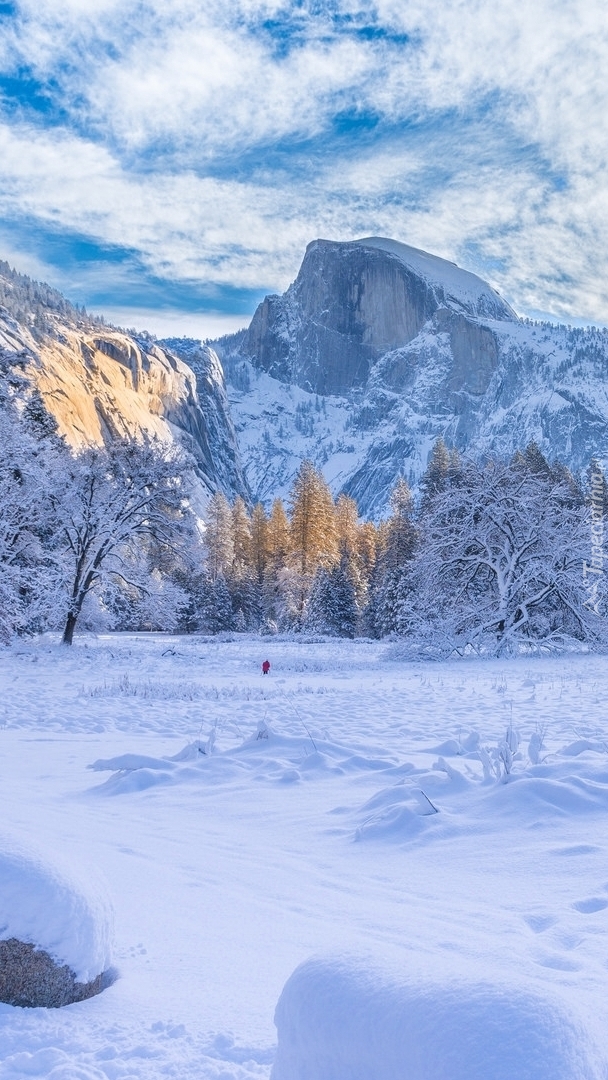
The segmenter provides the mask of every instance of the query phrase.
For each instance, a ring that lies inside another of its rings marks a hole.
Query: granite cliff
[[[558,457],[577,472],[585,468],[592,456],[608,456],[608,331],[523,321],[488,283],[447,261],[387,239],[367,238],[347,243],[318,240],[308,246],[298,277],[283,296],[268,296],[258,308],[246,333],[216,343],[228,376],[230,397],[248,482],[255,497],[270,497],[269,475],[276,489],[285,493],[302,456],[309,456],[321,468],[333,489],[356,497],[363,515],[383,515],[395,478],[404,474],[414,486],[426,466],[431,447],[439,435],[462,451],[508,454],[534,439],[550,459]]]
[[[197,375],[174,351],[146,336],[138,337],[103,325],[66,304],[63,309],[33,296],[30,287],[24,297],[25,279],[17,275],[3,276],[5,296],[7,285],[14,285],[10,298],[20,293],[19,302],[0,309],[0,347],[6,364],[18,359],[30,384],[36,387],[48,412],[55,418],[59,432],[74,449],[87,445],[102,445],[117,437],[152,436],[166,443],[177,442],[191,454],[200,496],[220,489],[228,495],[247,494],[219,361],[211,349],[203,349]]]

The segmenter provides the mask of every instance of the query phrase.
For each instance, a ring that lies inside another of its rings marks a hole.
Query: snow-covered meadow
[[[278,1013],[282,1046],[275,1070],[278,1079],[349,1080],[367,1075],[372,1080],[402,1080],[399,1019],[374,1046],[374,1017],[424,1015],[424,1039],[408,1066],[412,1080],[457,1080],[525,1075],[527,1059],[536,1080],[605,1077],[608,1057],[608,664],[596,655],[434,664],[406,664],[386,644],[336,641],[317,644],[244,637],[229,641],[159,635],[79,636],[70,650],[47,637],[0,653],[1,837],[6,849],[19,849],[78,882],[102,926],[69,941],[71,966],[87,969],[86,952],[111,932],[116,981],[100,995],[58,1010],[0,1007],[0,1078],[51,1077],[55,1080],[251,1080],[270,1077],[278,1043],[273,1013],[287,979],[310,956],[321,957],[292,981]],[[41,887],[39,911],[30,894],[19,913],[0,909],[0,923],[40,930],[60,924],[64,892]],[[314,1061],[296,1043],[315,1040]],[[266,656],[273,666],[266,678],[259,668]]]

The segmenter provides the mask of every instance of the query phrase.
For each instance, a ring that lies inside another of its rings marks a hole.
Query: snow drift
[[[286,983],[276,1008],[275,1021],[278,1031],[278,1050],[271,1080],[395,1080],[402,1077],[411,1080],[521,1080],[598,1080],[604,1073],[587,1033],[557,1000],[508,985],[453,982],[431,985],[411,982],[357,957],[312,958],[298,967]]]

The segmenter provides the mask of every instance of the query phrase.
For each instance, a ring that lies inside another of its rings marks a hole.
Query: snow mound
[[[604,1073],[588,1034],[557,1000],[511,986],[454,982],[430,985],[410,982],[357,957],[312,958],[298,967],[286,983],[274,1013],[278,1034],[278,1049],[271,1080],[393,1080],[403,1076],[410,1080],[539,1080],[598,1080]]]
[[[87,767],[95,771],[132,771],[142,769],[159,770],[168,771],[174,767],[172,763],[167,759],[159,759],[143,755],[131,753],[127,753],[111,759],[98,759]]]
[[[81,872],[51,864],[40,854],[17,844],[10,838],[0,835],[0,940],[21,942],[45,951],[57,964],[69,966],[79,983],[89,983],[110,968],[113,924],[112,909],[101,884],[88,874],[86,884]]]

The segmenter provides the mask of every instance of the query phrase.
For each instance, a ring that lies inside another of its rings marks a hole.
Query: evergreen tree
[[[207,509],[205,520],[205,544],[207,555],[207,564],[209,573],[212,579],[226,575],[230,572],[234,557],[234,549],[232,515],[231,509],[224,495],[219,491],[210,499]]]
[[[269,533],[269,523],[264,508],[261,503],[257,503],[253,509],[251,519],[251,565],[255,578],[260,586],[263,582],[265,572],[270,556]]]
[[[283,503],[281,499],[275,499],[273,503],[268,521],[266,537],[267,541],[267,553],[268,565],[272,573],[276,576],[280,569],[286,565],[291,549],[291,533],[289,521]]]
[[[413,498],[409,487],[405,479],[399,478],[392,492],[390,501],[392,512],[387,524],[383,561],[386,569],[400,568],[413,556],[417,538],[417,531],[413,523]]]
[[[234,623],[232,604],[232,599],[225,578],[221,573],[214,577],[208,576],[201,591],[199,615],[201,628],[213,634],[233,629]]]
[[[252,542],[251,523],[245,502],[241,497],[237,495],[232,508],[232,539],[233,557],[231,571],[231,576],[238,579],[248,576],[252,569]]]
[[[336,561],[338,554],[338,542],[334,506],[330,490],[324,479],[309,460],[304,460],[295,478],[290,498],[290,529],[292,557],[294,565],[303,576],[313,573],[321,562],[327,566]]]
[[[450,473],[450,455],[443,438],[439,437],[435,443],[425,471],[419,484],[422,497],[421,504],[423,511],[431,504],[435,496],[446,487]]]
[[[413,498],[407,482],[401,477],[397,482],[391,496],[391,517],[384,523],[380,533],[379,552],[371,584],[371,595],[364,619],[367,630],[374,636],[381,637],[397,630],[403,590],[402,580],[414,555],[418,541],[418,533],[413,521]]]
[[[338,564],[329,569],[320,565],[316,572],[306,614],[305,629],[313,631],[351,638],[355,636],[358,618],[358,612],[355,589],[350,572],[348,557],[345,553]]]
[[[299,576],[297,616],[300,625],[304,618],[306,605],[315,572],[320,565],[332,566],[338,560],[338,541],[333,500],[327,484],[310,461],[304,461],[295,479],[290,498],[290,530],[291,548],[290,559],[291,567]]]
[[[534,474],[547,478],[551,477],[551,467],[535,441],[531,441],[526,448],[523,456],[528,470]]]
[[[358,610],[356,592],[351,573],[348,556],[344,554],[339,564],[332,567],[329,573],[329,596],[328,623],[331,628],[338,636],[351,638],[355,636],[359,613]]]
[[[351,558],[358,554],[359,527],[358,522],[358,508],[355,500],[341,493],[336,502],[334,514],[338,546],[341,555],[346,554]]]

